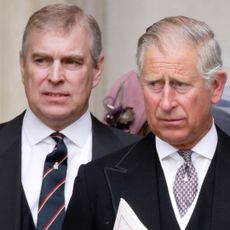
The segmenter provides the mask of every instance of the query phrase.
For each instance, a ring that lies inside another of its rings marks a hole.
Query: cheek
[[[148,89],[144,89],[143,92],[145,104],[150,107],[153,107],[151,106],[156,105],[159,100],[160,97],[158,96],[160,95],[154,94],[149,90]]]
[[[195,123],[200,123],[200,121],[204,122],[203,119],[207,118],[208,114],[210,111],[210,102],[208,98],[204,96],[199,95],[197,96],[193,96],[187,97],[180,101],[180,106],[182,109],[184,113],[186,113],[189,123],[192,123],[197,124]],[[199,99],[202,98],[204,99]]]
[[[155,118],[155,113],[157,108],[158,100],[156,95],[153,95],[147,92],[144,92],[144,97],[145,109],[148,117],[149,116],[154,116]]]
[[[72,97],[73,97],[75,101],[87,101],[89,96],[91,92],[92,86],[92,81],[86,76],[82,77],[78,76],[73,76],[76,77],[72,79],[76,79],[74,81],[72,80],[68,82],[68,88],[66,84],[66,86],[72,93]]]
[[[29,88],[33,88],[34,90],[38,90],[38,88],[42,83],[46,77],[47,75],[47,71],[42,70],[41,72],[41,70],[39,71],[33,68],[27,68],[26,72],[25,70],[24,79],[24,85]]]
[[[35,94],[38,90],[39,91],[40,86],[41,82],[40,84],[39,79],[33,78],[33,76],[31,76],[24,79],[24,85],[27,91],[30,91],[31,94]]]
[[[83,90],[92,85],[92,79],[90,74],[87,70],[83,69],[82,69],[75,72],[67,72],[66,75],[66,79],[69,83],[69,84],[78,89],[82,89]]]
[[[89,84],[86,79],[77,77],[75,75],[75,79],[74,81],[72,80],[68,82],[69,87],[72,88],[72,92],[77,96],[78,96],[82,97],[85,93],[86,94],[87,89]]]
[[[31,90],[29,89],[32,88],[33,85],[32,80],[29,76],[28,78],[28,75],[24,75],[23,82],[25,90],[27,91]]]

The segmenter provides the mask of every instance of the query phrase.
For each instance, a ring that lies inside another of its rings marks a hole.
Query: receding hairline
[[[90,37],[90,29],[88,29],[87,20],[88,15],[84,13],[84,11],[79,7],[75,5],[69,4],[52,4],[54,5],[49,5],[42,8],[32,14],[27,23],[23,35],[21,51],[23,55],[26,55],[28,43],[30,35],[33,31],[56,31],[56,32],[64,35],[69,33],[74,26],[81,26],[88,34]]]
[[[198,54],[202,51],[203,47],[206,47],[209,42],[215,40],[213,31],[211,29],[205,22],[184,16],[173,16],[171,17],[167,17],[153,24],[147,28],[145,33],[139,38],[138,43],[137,61],[139,72],[141,68],[143,59],[143,54],[148,46],[152,45],[157,46],[163,53],[167,48],[167,44],[175,44],[182,43],[187,44],[194,48],[198,50]]]

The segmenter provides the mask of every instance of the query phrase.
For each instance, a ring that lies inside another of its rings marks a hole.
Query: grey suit
[[[11,121],[0,125],[0,175],[0,187],[1,191],[0,200],[0,228],[6,230],[30,230],[34,229],[34,226],[31,213],[26,200],[21,182],[21,130],[24,113],[23,113]],[[93,143],[93,159],[96,159],[118,149],[137,141],[139,137],[127,134],[121,131],[109,128],[100,122],[94,117],[92,115]]]

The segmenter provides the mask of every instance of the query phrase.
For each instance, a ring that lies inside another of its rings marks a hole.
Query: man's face
[[[197,69],[198,54],[196,49],[186,46],[179,47],[168,46],[165,53],[160,52],[158,48],[151,46],[147,48],[144,56],[143,71],[141,75],[141,81],[144,95],[147,117],[150,128],[155,135],[177,148],[188,149],[195,145],[205,134],[211,126],[212,122],[211,107],[212,103],[218,102],[222,93],[226,79],[225,73],[220,73],[209,89]]]
[[[64,128],[79,118],[88,108],[88,101],[92,88],[98,84],[100,77],[103,59],[102,56],[97,66],[93,65],[90,53],[89,40],[88,34],[85,29],[80,26],[75,26],[70,32],[64,33],[61,31],[49,29],[41,31],[36,29],[32,30],[28,38],[27,50],[25,58],[21,55],[20,60],[22,76],[26,94],[30,108],[37,116],[44,123],[55,130],[59,130]]]

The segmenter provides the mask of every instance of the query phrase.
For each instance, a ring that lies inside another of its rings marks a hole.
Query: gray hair
[[[168,17],[161,20],[155,23],[148,27],[145,33],[139,38],[136,57],[138,69],[140,74],[142,73],[144,53],[147,47],[151,45],[154,45],[164,52],[164,42],[169,39],[173,42],[177,42],[178,36],[182,41],[192,45],[194,48],[198,48],[198,70],[206,81],[208,85],[215,79],[217,71],[221,69],[223,64],[221,58],[221,49],[217,41],[215,40],[213,31],[210,28],[206,23],[190,18],[183,16],[177,16],[173,17]]]
[[[52,4],[44,7],[32,14],[28,21],[24,31],[22,42],[22,46],[21,51],[24,58],[26,56],[28,48],[28,38],[32,30],[35,29],[43,30],[47,28],[55,29],[59,29],[64,32],[67,33],[76,25],[78,24],[83,26],[89,34],[89,39],[90,51],[93,63],[93,64],[97,64],[99,60],[99,57],[102,51],[102,45],[101,32],[98,24],[94,17],[85,13],[82,9],[75,5],[67,4]]]

